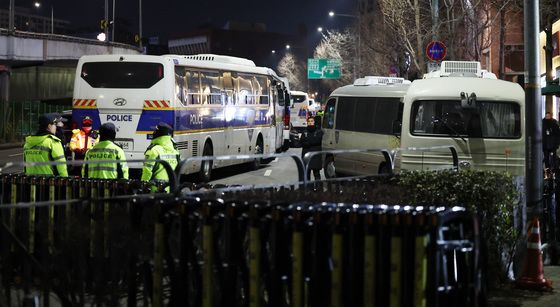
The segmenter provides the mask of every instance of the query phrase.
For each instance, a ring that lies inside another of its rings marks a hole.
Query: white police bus
[[[128,159],[143,159],[145,150],[149,145],[152,132],[159,122],[165,122],[175,129],[174,138],[183,159],[196,156],[272,153],[283,147],[283,125],[285,86],[273,70],[263,67],[257,67],[251,60],[221,55],[202,54],[189,56],[169,55],[159,56],[137,55],[111,55],[83,56],[79,61],[74,85],[73,104],[73,121],[79,124],[81,118],[87,115],[93,118],[95,130],[103,123],[112,122],[118,128],[116,142],[123,147]],[[237,161],[190,163],[186,173],[199,173],[202,180],[209,180],[212,169],[241,162]],[[131,167],[142,167],[131,163]],[[260,161],[254,161],[255,167]]]

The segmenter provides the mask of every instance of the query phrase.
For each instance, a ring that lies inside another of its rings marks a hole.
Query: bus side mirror
[[[401,134],[402,125],[401,121],[397,120],[394,120],[392,123],[392,131],[393,135],[400,136]]]

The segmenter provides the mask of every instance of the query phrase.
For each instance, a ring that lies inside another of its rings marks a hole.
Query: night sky
[[[211,25],[217,27],[223,27],[228,20],[265,23],[269,31],[291,34],[297,33],[299,23],[307,26],[309,35],[315,35],[317,26],[322,26],[326,28],[342,28],[352,22],[351,18],[338,17],[334,20],[328,17],[328,11],[332,9],[340,13],[353,13],[357,0],[208,0],[143,0],[143,37],[158,36],[164,38],[171,37],[179,33],[184,33],[198,28],[202,25]],[[98,27],[100,21],[104,16],[104,8],[105,0],[43,0],[39,13],[45,16],[50,16],[50,7],[53,6],[55,18],[69,20],[76,29]],[[115,0],[116,8],[117,30],[119,26],[119,19],[124,18],[122,27],[129,28],[131,32],[138,32],[138,0]],[[15,0],[16,6],[28,6],[34,10],[33,5],[34,0]],[[1,0],[2,8],[8,8],[9,0]],[[110,8],[113,0],[109,0]],[[108,16],[112,15],[111,8]]]

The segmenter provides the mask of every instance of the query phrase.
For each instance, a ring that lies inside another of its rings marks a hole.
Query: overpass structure
[[[54,34],[48,34],[0,29],[0,103],[9,101],[50,100],[71,100],[76,65],[79,58],[84,55],[109,54],[138,54],[142,51],[138,47],[120,43],[106,42],[101,41]]]

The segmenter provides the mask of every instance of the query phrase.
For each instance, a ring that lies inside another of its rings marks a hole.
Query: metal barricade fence
[[[345,179],[306,183],[303,164],[297,155],[276,155],[293,158],[298,166],[299,183],[258,188],[249,191],[241,187],[225,187],[204,193],[191,190],[207,185],[190,185],[190,192],[181,193],[171,173],[171,194],[149,192],[154,183],[145,183],[133,180],[103,180],[5,175],[1,176],[0,207],[1,284],[0,299],[15,305],[23,292],[23,300],[41,297],[46,307],[53,296],[65,306],[92,304],[108,305],[201,306],[475,306],[481,298],[478,232],[478,224],[471,214],[460,208],[371,205],[371,201],[391,183],[391,176]],[[166,185],[159,183],[158,191],[162,192]],[[245,159],[255,156],[239,156]]]
[[[64,305],[81,305],[87,302],[112,305],[197,306],[386,306],[474,306],[478,297],[478,228],[472,216],[460,208],[388,207],[383,205],[318,203],[283,203],[206,200],[147,194],[130,197],[113,196],[107,193],[107,181],[85,182],[94,197],[77,201],[38,202],[33,205],[3,205],[0,212],[2,216],[2,286],[8,301],[14,302],[18,290],[28,293],[43,292],[43,300],[52,291]],[[14,208],[15,224],[8,221]],[[36,224],[31,228],[32,215]]]

